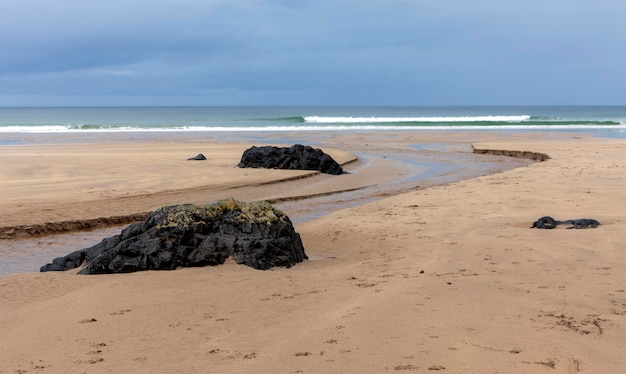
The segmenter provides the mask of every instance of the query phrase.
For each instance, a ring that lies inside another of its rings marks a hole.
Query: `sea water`
[[[371,106],[351,107],[339,106],[307,107],[290,106],[286,107],[41,107],[0,108],[0,143],[3,133],[61,133],[134,132],[202,132],[319,131],[323,132],[346,131],[449,131],[480,130],[525,132],[530,131],[576,131],[602,137],[626,137],[626,106],[430,106]]]

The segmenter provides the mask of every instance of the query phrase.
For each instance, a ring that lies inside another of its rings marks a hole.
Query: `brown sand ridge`
[[[31,273],[0,277],[0,373],[154,373],[362,373],[401,372],[432,373],[621,373],[626,365],[623,349],[626,344],[626,232],[623,228],[626,205],[622,192],[626,175],[625,140],[570,139],[552,140],[539,136],[522,136],[503,141],[496,138],[473,139],[475,149],[528,151],[548,154],[551,159],[521,168],[459,182],[410,192],[345,210],[297,226],[310,260],[289,269],[259,271],[229,262],[225,266],[103,276],[77,276],[71,273]],[[603,225],[589,230],[530,230],[533,220],[545,214],[559,219],[596,218]]]

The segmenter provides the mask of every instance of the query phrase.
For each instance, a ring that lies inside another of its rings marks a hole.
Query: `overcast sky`
[[[0,106],[63,105],[440,105],[626,104],[626,0],[537,0],[515,1],[489,0],[460,1],[438,0],[5,0],[0,0]]]

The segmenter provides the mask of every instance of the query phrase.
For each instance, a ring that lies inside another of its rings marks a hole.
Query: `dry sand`
[[[258,169],[241,169],[236,167],[244,150],[252,144],[194,143],[156,144],[152,143],[119,143],[115,144],[65,144],[4,146],[0,152],[0,160],[3,166],[0,172],[0,210],[5,212],[0,226],[6,227],[130,215],[154,210],[158,207],[175,203],[180,200],[192,203],[207,203],[207,196],[221,198],[229,197],[235,187],[239,196],[247,197],[254,194],[257,186],[284,180],[300,178],[313,173],[306,171],[266,170]],[[356,158],[347,152],[327,150],[340,163],[352,162]],[[186,160],[200,153],[204,154],[208,159],[202,162]]]
[[[438,141],[465,144],[470,141],[479,149],[529,151],[548,154],[551,159],[514,170],[409,192],[338,212],[297,225],[310,260],[289,269],[259,271],[229,262],[219,267],[100,276],[78,276],[73,273],[28,273],[0,277],[0,373],[358,373],[403,372],[488,373],[622,373],[626,364],[626,253],[624,181],[626,174],[626,141],[523,135],[502,138],[492,134],[415,135],[345,135],[334,140],[332,155],[349,162],[354,145],[368,143],[372,147]],[[119,202],[138,204],[144,195],[147,208],[160,205],[168,183],[177,183],[176,175],[163,174],[172,167],[164,164],[147,172],[152,180],[131,178],[144,167],[137,166],[154,145],[147,144],[121,168],[111,173],[114,183],[93,186],[80,177],[70,192],[31,182],[39,177],[66,183],[81,159],[58,169],[59,161],[45,178],[38,171],[22,181],[23,194],[9,195],[6,179],[2,179],[3,219],[15,224],[39,223],[44,218],[32,219],[45,194],[50,214],[61,214],[56,203],[76,200],[99,210]],[[533,221],[544,214],[560,219],[595,218],[603,224],[595,230],[530,230]],[[211,184],[204,196],[236,191],[228,183],[243,177],[240,169],[224,169],[221,177],[173,187],[199,191]],[[211,144],[215,170],[223,160],[239,158],[242,145]],[[333,180],[322,177],[308,188],[320,190],[368,183],[357,178]],[[247,171],[246,187],[285,177],[281,171]],[[108,154],[121,145],[95,145],[87,148]],[[178,156],[191,157],[200,151],[185,144]],[[64,211],[68,220],[84,213]],[[377,170],[403,171],[386,164]],[[191,170],[202,164],[178,164]]]

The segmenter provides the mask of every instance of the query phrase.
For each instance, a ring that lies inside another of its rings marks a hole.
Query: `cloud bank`
[[[376,105],[626,104],[623,39],[626,28],[621,16],[626,13],[624,2],[610,1],[601,2],[532,1],[514,4],[481,0],[470,3],[419,1],[319,1],[255,0],[229,1],[159,0],[60,1],[6,0],[0,6],[0,106],[23,105]]]

